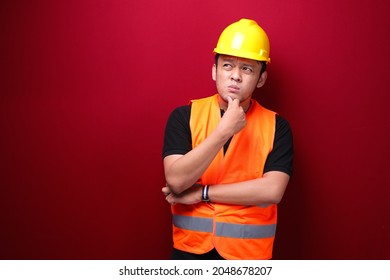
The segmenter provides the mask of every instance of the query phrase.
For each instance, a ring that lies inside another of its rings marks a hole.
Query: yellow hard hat
[[[247,19],[242,19],[233,23],[224,29],[219,38],[216,48],[214,49],[214,53],[234,56],[251,59],[259,61],[265,61],[266,63],[270,63],[270,59],[269,54],[270,50],[270,46],[268,37],[264,30],[253,20]]]

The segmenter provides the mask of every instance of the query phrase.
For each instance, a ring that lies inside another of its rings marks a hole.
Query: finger
[[[169,195],[170,193],[170,189],[168,187],[164,187],[163,186],[162,191],[165,195]]]
[[[167,195],[166,198],[166,200],[169,204],[174,205],[177,203],[174,201],[174,197],[170,195]]]
[[[238,98],[234,98],[234,99],[230,96],[227,97],[228,101],[228,108],[232,106],[237,107],[239,107],[240,103],[240,100]]]
[[[231,96],[227,96],[228,106],[228,107],[231,106],[234,100],[233,99]]]

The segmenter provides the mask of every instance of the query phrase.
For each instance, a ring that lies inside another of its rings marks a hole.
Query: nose
[[[237,67],[236,67],[232,70],[231,74],[230,79],[237,82],[241,82],[241,76],[240,69]]]

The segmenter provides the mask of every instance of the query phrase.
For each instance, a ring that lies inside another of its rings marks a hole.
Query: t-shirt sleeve
[[[191,133],[189,124],[190,114],[190,105],[179,107],[172,111],[168,119],[165,130],[163,147],[162,156],[164,158],[169,155],[178,154],[184,155],[192,149],[192,144]]]
[[[276,125],[274,142],[272,151],[270,153],[267,158],[264,169],[264,173],[271,171],[279,171],[284,172],[291,176],[292,176],[293,172],[293,141],[292,132],[289,123],[285,119],[278,115],[276,115]]]

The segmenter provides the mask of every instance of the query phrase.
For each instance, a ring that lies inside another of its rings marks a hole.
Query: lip
[[[234,85],[229,85],[228,88],[229,91],[233,93],[235,93],[239,92],[240,88],[238,86]]]

